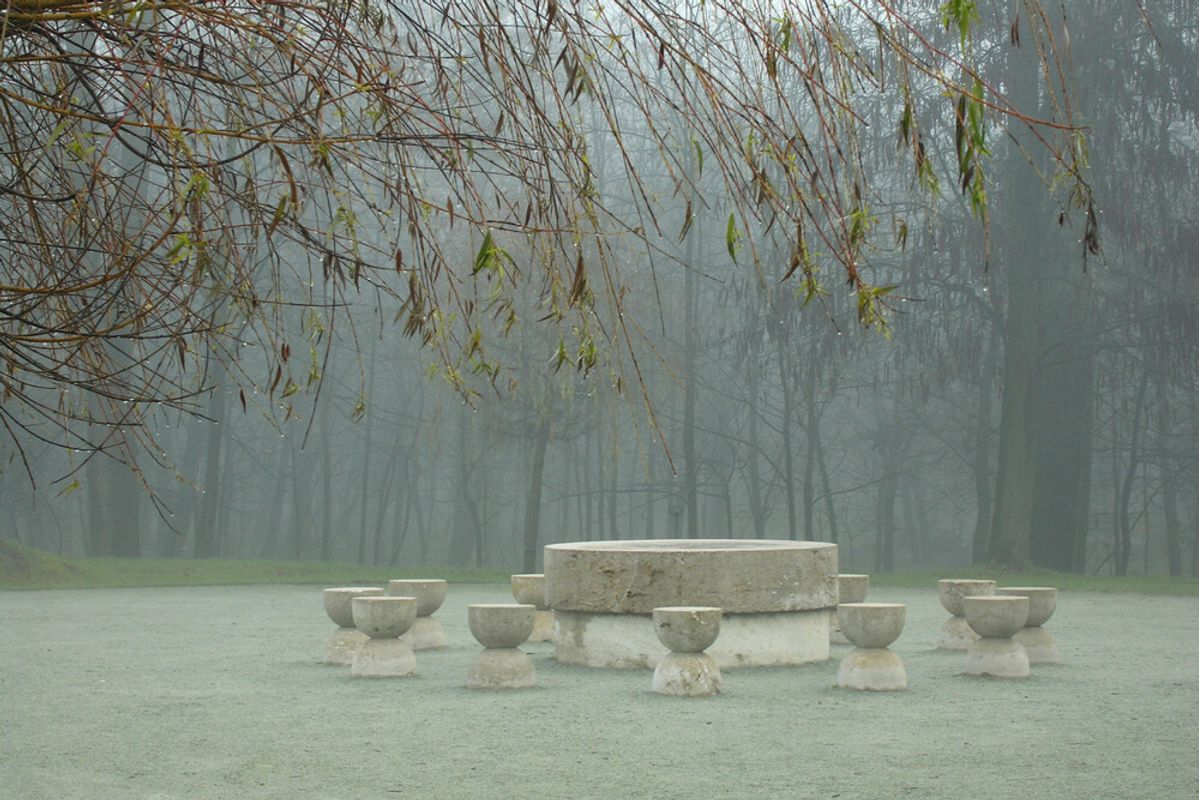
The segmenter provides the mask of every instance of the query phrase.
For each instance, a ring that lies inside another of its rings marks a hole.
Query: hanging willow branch
[[[974,2],[947,3],[940,18],[920,19],[885,2],[633,1],[433,0],[110,2],[7,0],[0,34],[0,418],[19,448],[20,433],[88,451],[138,439],[140,411],[153,402],[195,409],[210,357],[236,364],[241,345],[253,343],[264,361],[238,377],[279,400],[320,376],[291,360],[285,322],[300,308],[305,334],[321,337],[349,292],[368,293],[398,310],[403,330],[436,352],[442,374],[460,391],[501,375],[482,330],[504,332],[516,322],[515,294],[531,286],[550,323],[569,321],[583,353],[598,331],[636,372],[638,349],[616,248],[667,251],[691,226],[691,200],[681,236],[674,208],[704,185],[718,187],[728,215],[727,249],[743,265],[760,259],[752,230],[785,239],[801,284],[816,292],[815,253],[855,291],[867,325],[884,319],[886,287],[871,286],[862,263],[876,236],[866,204],[878,179],[863,168],[860,143],[868,105],[889,92],[904,96],[903,155],[917,187],[936,192],[935,169],[966,190],[978,214],[985,214],[981,142],[986,118],[1016,120],[1035,129],[1046,152],[1086,197],[1070,118],[1034,119],[1009,105],[973,64],[971,38],[979,17]],[[919,114],[964,128],[956,152],[933,154]],[[1041,36],[1049,92],[1068,95],[1054,41]],[[1045,13],[1024,15],[1025,26],[1050,26]],[[948,95],[957,113],[931,113]],[[595,164],[602,149],[608,173],[599,177]]]

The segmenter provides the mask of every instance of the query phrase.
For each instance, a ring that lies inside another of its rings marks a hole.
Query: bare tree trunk
[[[271,559],[278,557],[278,549],[284,514],[284,500],[287,483],[285,479],[286,474],[289,446],[285,440],[279,440],[278,454],[268,509],[268,523],[266,527],[266,535],[260,551],[262,558]]]
[[[805,431],[807,443],[804,456],[803,493],[804,539],[809,540],[815,539],[814,521],[815,499],[814,489],[815,451],[813,444],[820,422],[820,415],[816,399],[817,383],[816,358],[811,358],[807,381],[808,385],[802,390],[805,415]]]
[[[224,438],[224,430],[221,423],[225,418],[226,400],[222,382],[218,381],[208,399],[207,413],[211,421],[207,436],[205,463],[205,477],[202,485],[204,494],[194,533],[194,547],[193,554],[195,558],[214,558],[220,556],[219,547],[220,539],[217,529],[217,512],[222,501],[220,473],[221,455]]]
[[[619,449],[613,441],[609,449],[609,457],[608,504],[609,538],[615,540],[620,538],[617,508],[618,494],[619,462]]]
[[[826,505],[826,513],[829,525],[830,536],[828,540],[833,543],[839,543],[840,539],[837,524],[837,515],[834,498],[824,456],[823,438],[818,435],[813,439],[812,444],[817,456],[817,462],[821,478],[821,486]]]
[[[755,538],[764,539],[766,522],[759,455],[759,417],[761,370],[756,354],[751,353],[750,358],[748,389],[749,397],[748,443],[746,450],[749,503]]]
[[[989,543],[993,508],[990,448],[992,439],[993,389],[998,363],[998,332],[989,331],[985,360],[979,374],[978,389],[978,409],[975,421],[973,463],[976,504],[976,517],[972,541],[971,562],[977,566],[986,562]]]
[[[1115,565],[1116,575],[1121,576],[1127,575],[1132,545],[1131,497],[1137,469],[1141,461],[1140,442],[1143,408],[1149,381],[1149,373],[1145,371],[1138,386],[1130,430],[1130,441],[1128,462],[1121,482],[1117,510],[1117,522],[1119,526],[1119,537]]]
[[[694,276],[695,262],[695,242],[697,237],[693,235],[687,239],[687,250],[684,286],[685,315],[684,320],[684,375],[683,452],[686,469],[684,490],[685,494],[687,538],[693,539],[698,538],[698,472],[699,468],[696,445],[697,345],[696,321],[698,294]]]
[[[476,501],[471,485],[474,479],[474,468],[469,464],[467,430],[472,416],[463,407],[459,419],[459,430],[455,511],[454,515],[455,523],[449,549],[449,560],[452,565],[465,566],[477,561],[476,546],[480,536],[479,529],[481,525]],[[427,555],[423,550],[424,546],[422,537],[422,562]],[[418,530],[418,536],[423,536],[423,532]]]
[[[333,422],[332,405],[327,393],[331,390],[331,386],[327,385],[322,387],[321,418],[319,425],[320,435],[319,444],[321,451],[321,477],[322,497],[321,520],[322,528],[320,536],[321,548],[321,561],[326,562],[332,561],[332,514],[333,498],[332,481],[333,463],[330,430]]]
[[[1167,396],[1165,379],[1161,377],[1157,383],[1158,449],[1158,461],[1162,482],[1162,499],[1166,544],[1167,568],[1170,577],[1180,577],[1183,572],[1181,534],[1181,523],[1178,511],[1176,463],[1171,454],[1172,417]]]
[[[542,415],[538,421],[535,436],[531,472],[526,501],[524,527],[522,568],[527,573],[533,573],[537,571],[540,553],[540,532],[541,500],[544,477],[545,456],[550,433],[551,421],[549,415]]]

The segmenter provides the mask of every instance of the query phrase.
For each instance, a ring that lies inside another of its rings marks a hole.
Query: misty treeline
[[[763,128],[693,114],[694,94],[709,90],[662,68],[666,59],[705,58],[706,38],[693,54],[660,45],[640,79],[668,100],[652,115],[602,86],[586,61],[554,61],[561,107],[581,133],[536,139],[522,159],[555,142],[553,168],[573,195],[545,183],[547,197],[607,234],[585,237],[562,227],[498,166],[494,140],[428,152],[404,166],[434,199],[372,232],[370,198],[335,192],[355,170],[291,160],[267,148],[242,162],[274,175],[274,202],[228,211],[229,236],[291,237],[258,253],[238,250],[237,291],[211,291],[204,311],[213,359],[165,347],[162,362],[203,364],[197,388],[158,399],[107,391],[108,417],[93,412],[65,438],[28,436],[6,451],[0,479],[4,535],[61,554],[275,558],[537,569],[542,545],[587,538],[772,537],[836,541],[847,572],[985,563],[1091,572],[1199,574],[1199,279],[1196,274],[1199,147],[1195,3],[1067,2],[1048,20],[1028,19],[1036,3],[1009,10],[951,2],[909,32],[932,51],[969,50],[979,91],[951,93],[932,61],[889,59],[870,27],[848,27],[838,45],[778,26],[765,58],[735,25],[715,34],[757,70],[729,77],[780,119],[811,140],[801,214]],[[113,386],[135,368],[133,351],[111,338],[96,345]],[[499,174],[464,205],[445,169]],[[393,251],[400,288],[372,279],[362,264]],[[329,197],[297,202],[294,183],[328,173]],[[762,165],[730,196],[730,153]],[[135,438],[138,447],[95,447],[88,426]],[[788,76],[778,63],[809,45],[807,81]],[[199,248],[179,240],[164,264],[194,266]],[[478,224],[506,204],[524,226]],[[419,257],[447,265],[420,275],[401,261]],[[993,92],[1011,102],[1015,117],[979,101]],[[304,237],[324,231],[336,245],[324,250]],[[299,289],[267,280],[293,269]],[[357,142],[350,157],[388,158]],[[818,96],[819,86],[852,85],[852,92]],[[475,109],[499,132],[504,116]],[[431,163],[479,157],[471,168]],[[463,75],[459,93],[484,79]],[[193,184],[183,199],[206,202]],[[272,315],[264,336],[259,303]],[[1066,156],[1045,141],[1063,137]]]

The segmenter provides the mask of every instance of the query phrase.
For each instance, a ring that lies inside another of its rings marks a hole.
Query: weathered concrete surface
[[[418,616],[413,623],[412,627],[404,634],[400,638],[409,644],[416,651],[428,650],[437,650],[444,649],[447,645],[443,627],[439,620],[430,616]]]
[[[353,614],[356,627],[372,639],[395,639],[407,632],[412,626],[416,618],[417,602],[413,597],[371,597],[355,597],[352,602]]]
[[[1029,598],[1029,613],[1025,627],[1036,627],[1043,626],[1053,615],[1056,609],[1058,593],[1057,589],[1053,587],[1000,587],[995,589],[995,594],[1005,596],[1021,596]]]
[[[409,677],[416,674],[416,660],[412,648],[405,642],[397,638],[370,638],[354,652],[351,664],[351,678],[382,678]]]
[[[508,649],[515,648],[526,641],[532,633],[536,609],[532,605],[522,604],[487,603],[469,605],[467,610],[468,624],[472,634],[485,648]]]
[[[959,617],[964,616],[963,598],[971,596],[993,595],[997,582],[993,580],[969,579],[943,579],[938,581],[939,598],[942,605],[951,615]]]
[[[972,642],[967,652],[963,675],[979,677],[1020,678],[1028,677],[1031,673],[1027,654],[1022,645],[1010,638],[981,638]]]
[[[721,607],[728,613],[761,613],[826,609],[837,604],[837,545],[820,542],[698,539],[694,540],[646,540],[587,542],[549,545],[545,549],[546,602],[555,610],[618,614],[650,614],[655,607],[691,605]]]
[[[981,638],[1009,638],[1025,626],[1028,615],[1029,602],[1027,597],[1019,596],[976,596],[964,598],[963,604],[967,621],[970,626]]]
[[[720,629],[722,612],[721,608],[690,606],[680,607],[663,607],[654,609],[652,617],[656,635],[660,642],[673,653],[700,653],[716,642]]]
[[[1012,638],[1024,647],[1029,660],[1030,664],[1056,664],[1061,663],[1061,658],[1056,641],[1050,632],[1039,626],[1026,626],[1014,634]]]
[[[338,626],[351,628],[355,627],[352,612],[352,599],[356,597],[381,596],[385,593],[383,587],[337,587],[323,590],[323,600],[326,613]]]
[[[854,603],[863,602],[868,592],[869,584],[869,574],[858,574],[842,573],[838,576],[838,603]],[[851,644],[841,631],[836,609],[832,609],[830,613],[830,644]]]
[[[548,608],[545,595],[545,576],[541,573],[529,573],[525,574],[514,574],[510,576],[510,583],[513,596],[517,603],[534,605],[538,609]]]
[[[338,627],[331,633],[326,641],[324,656],[324,663],[337,666],[349,666],[352,661],[353,654],[369,637],[356,628]]]
[[[417,600],[417,617],[428,617],[435,613],[444,603],[447,593],[447,581],[440,579],[397,579],[388,582],[387,595],[392,596],[403,596],[412,597]]]
[[[942,624],[938,645],[938,649],[957,651],[964,651],[968,649],[969,645],[980,637],[970,627],[965,618],[961,616],[951,616]]]
[[[534,627],[528,641],[533,642],[553,641],[554,621],[553,611],[547,607],[545,595],[545,574],[537,573],[535,574],[515,574],[510,577],[512,595],[517,603],[534,605],[537,610],[534,616]]]
[[[652,684],[655,693],[672,696],[703,697],[719,694],[722,686],[722,676],[718,666],[712,657],[702,652],[670,652],[660,660],[654,670]]]
[[[864,601],[867,595],[869,587],[869,574],[855,574],[843,573],[838,575],[838,603],[859,603]]]
[[[828,611],[814,611],[752,614],[722,614],[719,639],[707,650],[721,669],[751,666],[772,666],[795,665],[827,660],[829,656]],[[668,651],[658,640],[649,614],[598,614],[558,610],[555,614],[555,657],[561,662],[599,668],[653,668]]]
[[[906,690],[908,686],[905,666],[899,655],[889,649],[857,647],[849,652],[842,660],[839,666],[837,680],[837,687],[863,691],[895,691]]]
[[[476,655],[469,666],[466,683],[467,688],[491,690],[533,688],[536,684],[536,675],[533,663],[527,654],[517,648],[488,648]]]
[[[906,608],[905,604],[885,603],[850,603],[838,605],[838,616],[842,630],[850,642],[860,648],[871,649],[885,648],[897,639],[903,630],[906,618]]]

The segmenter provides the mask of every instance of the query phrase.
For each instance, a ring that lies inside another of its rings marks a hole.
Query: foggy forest
[[[1199,86],[1194,3],[1067,0],[1063,4],[754,2],[359,2],[313,7],[280,3],[125,9],[104,17],[65,2],[11,4],[0,29],[0,122],[6,143],[0,178],[0,536],[61,555],[306,560],[385,565],[445,565],[536,571],[544,545],[585,539],[774,538],[836,542],[845,572],[985,564],[1119,575],[1199,575]]]

